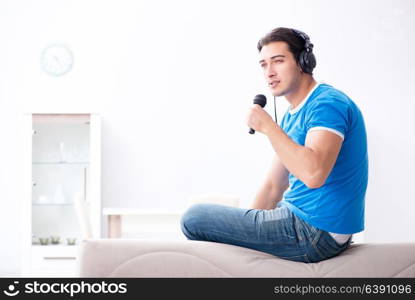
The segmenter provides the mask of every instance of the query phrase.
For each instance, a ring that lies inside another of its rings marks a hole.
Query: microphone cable
[[[277,119],[276,108],[276,96],[272,97],[274,98],[274,111],[275,121],[278,125]]]

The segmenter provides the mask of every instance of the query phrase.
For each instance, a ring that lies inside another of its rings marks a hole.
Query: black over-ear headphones
[[[316,65],[316,60],[314,55],[312,51],[313,49],[313,45],[310,41],[310,39],[308,35],[301,31],[294,29],[292,29],[295,34],[302,38],[305,42],[304,48],[301,52],[299,56],[299,64],[303,72],[310,74],[312,74],[312,72]]]

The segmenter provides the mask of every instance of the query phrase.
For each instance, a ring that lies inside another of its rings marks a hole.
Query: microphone
[[[255,96],[253,103],[256,104],[260,105],[263,109],[265,106],[267,101],[265,96],[261,94],[259,94]],[[251,128],[250,128],[249,132],[250,134],[254,134],[255,132],[255,130]]]

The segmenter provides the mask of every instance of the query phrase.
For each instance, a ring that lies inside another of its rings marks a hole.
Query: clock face
[[[66,45],[60,44],[49,45],[42,53],[41,58],[41,65],[44,71],[48,74],[52,76],[61,76],[65,74],[71,70],[73,66],[73,55],[70,49]]]

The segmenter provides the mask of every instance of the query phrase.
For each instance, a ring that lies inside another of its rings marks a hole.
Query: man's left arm
[[[265,134],[271,142],[273,148],[288,171],[304,183],[308,188],[316,188],[320,187],[324,184],[332,169],[338,156],[343,140],[340,136],[332,132],[325,130],[310,131],[307,135],[304,146],[298,144],[291,139],[272,119],[267,112],[257,105],[253,106],[248,117],[248,126],[256,130]]]

